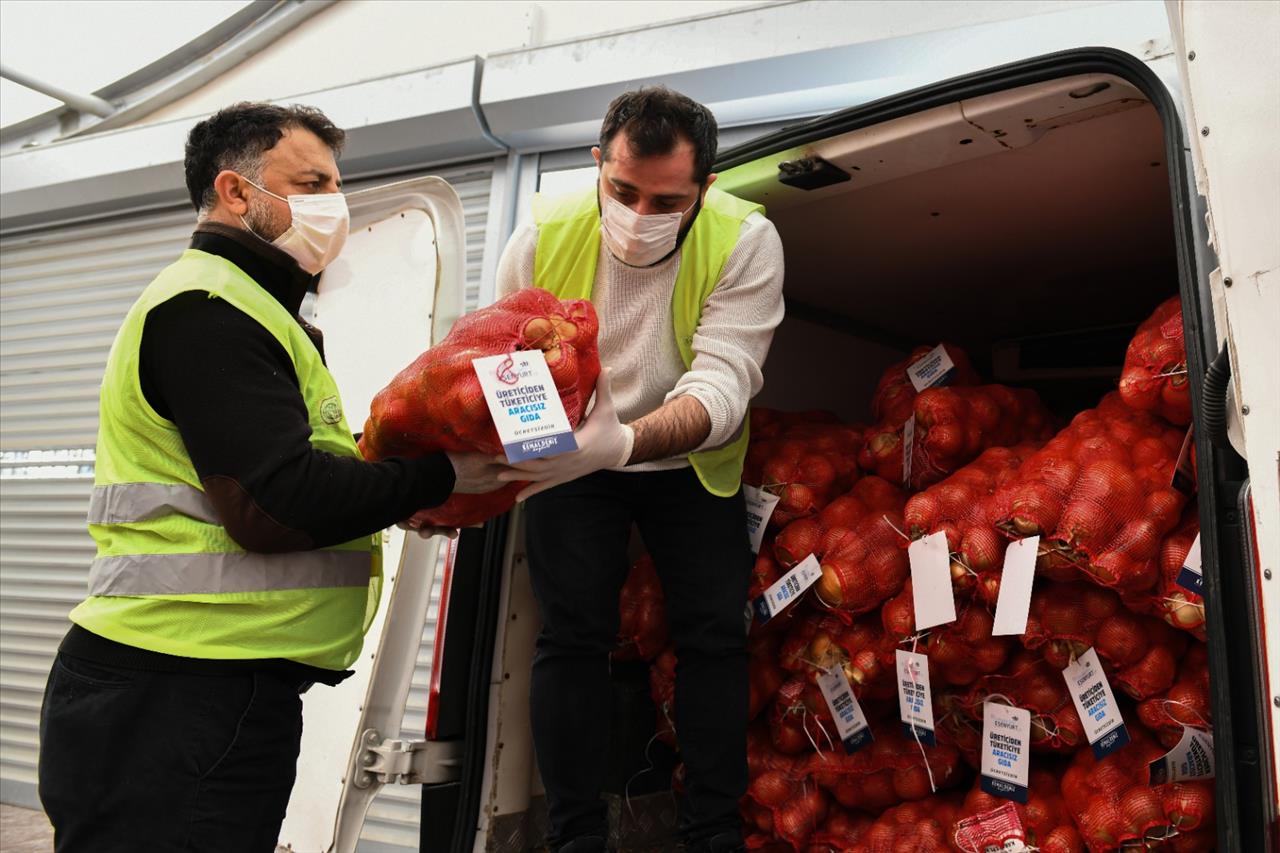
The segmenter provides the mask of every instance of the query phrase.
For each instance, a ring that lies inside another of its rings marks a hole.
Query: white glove
[[[594,407],[574,432],[578,450],[552,457],[535,459],[510,465],[510,470],[499,473],[496,478],[504,482],[528,481],[529,485],[516,495],[519,502],[546,490],[577,479],[599,470],[624,466],[631,457],[634,440],[634,430],[619,421],[611,396],[610,371],[606,369],[601,372],[596,386]]]
[[[434,526],[425,523],[425,516],[431,510],[421,510],[412,517],[396,524],[396,526],[410,532],[415,532],[422,538],[426,539],[439,534],[449,539],[456,539],[460,532],[455,528]]]

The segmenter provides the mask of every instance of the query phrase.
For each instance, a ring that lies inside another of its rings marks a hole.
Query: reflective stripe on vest
[[[92,494],[87,518],[89,524],[116,524],[148,521],[170,513],[176,513],[211,524],[222,524],[205,492],[193,487],[181,484],[141,483],[119,483],[96,486]]]
[[[686,370],[693,366],[693,338],[699,324],[703,307],[718,283],[723,269],[739,238],[743,221],[754,212],[763,213],[765,208],[711,187],[680,249],[679,265],[672,297],[672,314],[676,343]],[[533,284],[563,299],[592,299],[601,245],[599,208],[596,188],[558,198],[534,197],[534,218],[538,228]],[[745,417],[736,437],[721,447],[689,454],[690,462],[703,486],[714,495],[728,497],[738,492],[749,439],[749,421]]]
[[[319,551],[268,554],[249,552],[178,554],[138,554],[97,558],[90,566],[89,591],[91,595],[117,596],[217,594],[320,588],[366,587],[370,580],[370,557],[367,551]]]

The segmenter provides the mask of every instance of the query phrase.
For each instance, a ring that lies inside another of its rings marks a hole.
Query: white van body
[[[1180,123],[1195,184],[1181,202],[1193,211],[1200,244],[1188,248],[1203,264],[1205,304],[1200,307],[1230,354],[1234,383],[1233,446],[1249,467],[1244,526],[1255,554],[1245,563],[1256,579],[1256,612],[1219,614],[1220,621],[1255,624],[1261,681],[1254,692],[1265,704],[1258,740],[1265,746],[1258,786],[1267,825],[1274,832],[1280,759],[1273,737],[1280,723],[1280,479],[1280,180],[1280,4],[1184,2],[1168,2],[1169,31],[1123,45],[1163,84],[1178,112],[1162,119]],[[483,548],[502,567],[494,588],[490,664],[483,685],[472,679],[468,704],[483,698],[485,726],[469,729],[467,745],[454,740],[399,741],[385,735],[397,731],[435,572],[449,571],[482,541],[478,532],[460,548],[391,531],[387,540],[392,592],[366,644],[373,663],[321,702],[307,701],[303,757],[280,844],[294,851],[352,851],[371,797],[383,783],[436,784],[458,780],[472,754],[481,768],[466,833],[475,851],[525,848],[528,825],[510,820],[527,814],[540,793],[528,723],[529,666],[538,622],[522,554],[521,515],[519,510],[488,526]],[[328,332],[330,359],[351,412],[365,411],[379,383],[441,336],[461,311],[461,213],[448,188],[428,182],[408,182],[354,207],[353,237],[342,266],[327,272],[320,287],[316,321]],[[913,84],[930,81],[929,68],[983,70],[982,44],[956,44],[966,55],[898,57]],[[372,324],[395,333],[345,339],[341,328],[366,329]],[[877,6],[876,15],[916,16],[913,4]],[[416,248],[387,262],[386,245],[407,240]],[[1001,25],[1005,48],[1021,32],[1015,20]],[[351,732],[350,748],[334,749],[333,731]],[[1252,828],[1233,827],[1226,839],[1259,838]],[[423,833],[439,817],[424,800]],[[999,98],[986,94],[980,103],[998,113]],[[1030,21],[1028,44],[1045,38]],[[915,158],[959,156],[952,152],[927,151]],[[1198,210],[1192,190],[1207,199],[1207,210]],[[924,120],[893,125],[928,130]],[[1234,715],[1251,716],[1256,709],[1233,707]],[[1087,40],[1073,46],[1087,49],[1100,42]],[[1171,174],[1187,164],[1169,162]]]

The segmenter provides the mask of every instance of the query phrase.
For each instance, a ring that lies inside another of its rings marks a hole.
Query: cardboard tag
[[[747,526],[752,552],[758,554],[768,522],[780,498],[778,496],[756,487],[744,484],[743,489],[746,504],[747,516]]]
[[[1187,780],[1215,778],[1215,770],[1212,734],[1197,728],[1184,727],[1182,737],[1172,750],[1149,764],[1150,779],[1149,784],[1156,785]]]
[[[1026,832],[1021,823],[1016,806],[1011,803],[1007,803],[995,809],[966,818],[956,824],[953,836],[958,847],[967,853],[1023,853],[1026,849]]]
[[[925,655],[898,649],[896,653],[896,665],[900,714],[905,735],[909,738],[918,738],[921,743],[933,747],[936,743],[928,662]]]
[[[903,485],[908,488],[911,482],[915,423],[914,413],[904,424],[902,433],[903,461],[902,467],[903,473]]]
[[[1198,484],[1192,460],[1194,426],[1189,426],[1184,438],[1175,467],[1171,485],[1174,488],[1188,496],[1192,496],[1198,491]]]
[[[923,391],[928,388],[948,384],[955,370],[954,363],[943,345],[939,344],[923,357],[907,367],[907,375],[917,393]]]
[[[837,732],[843,743],[846,753],[852,754],[872,741],[869,725],[852,689],[848,679],[842,668],[838,667],[826,671],[817,677],[817,682],[837,727]]]
[[[950,555],[945,532],[940,531],[911,542],[908,548],[908,555],[910,564],[916,629],[920,631],[956,620],[954,593],[951,580]]]
[[[573,432],[541,350],[535,349],[473,359],[473,364],[508,461],[513,463],[535,458],[552,456],[578,449]]]
[[[1040,539],[1039,535],[1012,542],[1008,547],[1005,555],[992,632],[993,636],[1020,635],[1025,634],[1033,585],[1035,567]]]
[[[820,564],[815,556],[811,554],[768,588],[755,602],[756,621],[762,624],[775,616],[809,589],[822,575]]]
[[[1084,725],[1086,735],[1096,758],[1100,759],[1127,745],[1130,740],[1113,692],[1094,649],[1090,648],[1077,659],[1069,664],[1063,673],[1079,716]]]
[[[1031,714],[1028,710],[987,700],[984,704],[981,767],[981,788],[991,795],[1025,804],[1028,797],[1030,724]]]
[[[1203,596],[1203,582],[1200,534],[1197,534],[1185,558],[1176,580],[1177,585],[1189,591]]]

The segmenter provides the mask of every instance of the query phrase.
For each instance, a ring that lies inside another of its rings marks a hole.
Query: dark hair
[[[622,94],[609,105],[600,130],[600,144],[603,160],[609,160],[609,145],[618,132],[625,130],[631,151],[638,157],[663,155],[672,151],[681,139],[689,140],[694,150],[694,180],[700,184],[705,181],[713,166],[718,147],[718,127],[713,114],[704,106],[684,95],[662,86],[645,87]]]
[[[216,199],[213,181],[222,170],[229,168],[257,172],[261,167],[261,156],[281,139],[286,129],[303,128],[315,134],[337,155],[345,142],[345,133],[318,109],[300,105],[280,106],[264,103],[240,102],[225,108],[195,125],[190,132],[186,142],[184,164],[186,185],[192,202],[198,212],[212,206]],[[245,175],[256,180],[258,174]]]

